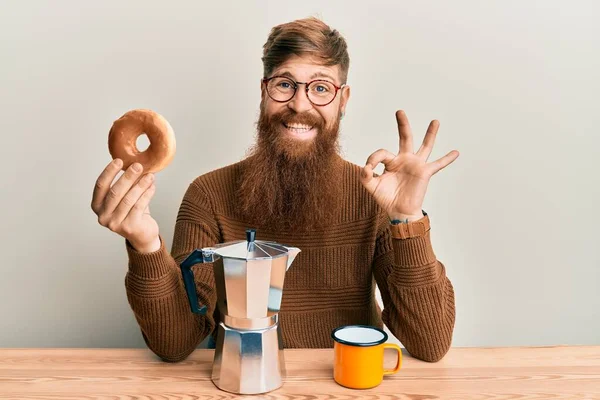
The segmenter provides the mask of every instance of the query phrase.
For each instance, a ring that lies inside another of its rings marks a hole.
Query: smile
[[[310,125],[292,123],[288,124],[282,123],[288,133],[293,136],[302,139],[308,139],[313,137],[316,135],[316,131],[313,126],[308,126]]]

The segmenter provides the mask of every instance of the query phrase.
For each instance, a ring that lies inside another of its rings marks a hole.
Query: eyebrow
[[[333,77],[325,72],[320,71],[315,73],[309,77],[309,81],[318,78],[327,78],[331,80],[331,81],[335,83],[336,81]],[[286,71],[282,72],[280,72],[275,75],[278,75],[288,77],[294,80],[295,80],[295,78],[290,72]]]

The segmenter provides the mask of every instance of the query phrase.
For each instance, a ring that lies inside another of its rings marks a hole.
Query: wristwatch
[[[421,236],[430,230],[430,223],[428,215],[423,209],[422,212],[424,217],[417,220],[408,222],[392,223],[390,227],[393,238],[404,239]]]

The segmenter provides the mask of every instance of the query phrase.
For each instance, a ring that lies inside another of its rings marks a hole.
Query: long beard
[[[339,155],[338,133],[339,127],[339,119],[329,126],[319,117],[308,113],[297,114],[287,108],[281,113],[267,116],[262,106],[257,126],[258,136],[257,143],[249,150],[249,155],[244,161],[237,193],[243,218],[258,227],[274,231],[308,231],[322,228],[332,223],[338,212],[340,199],[342,159]],[[313,126],[319,131],[314,139],[307,141],[296,140],[284,134],[282,123],[295,123]]]

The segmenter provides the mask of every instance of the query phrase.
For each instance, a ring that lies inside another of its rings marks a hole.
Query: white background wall
[[[196,176],[241,159],[254,139],[254,126],[258,113],[261,50],[272,25],[315,14],[342,32],[348,41],[351,59],[349,79],[352,95],[341,130],[345,158],[362,165],[370,153],[383,147],[396,152],[398,140],[394,111],[405,108],[419,144],[431,119],[440,119],[441,126],[432,160],[458,148],[460,159],[432,179],[424,207],[431,215],[433,245],[455,287],[457,310],[454,346],[600,344],[600,271],[598,189],[600,58],[600,5],[593,1],[537,1],[369,2],[326,2],[74,1],[4,1],[0,1],[0,347],[144,347],[142,337],[127,303],[124,286],[127,259],[123,239],[98,225],[89,204],[95,179],[110,160],[106,141],[113,121],[132,108],[151,108],[163,114],[174,127],[179,148],[172,164],[157,175],[157,191],[151,208],[170,249],[176,213],[186,187]]]

